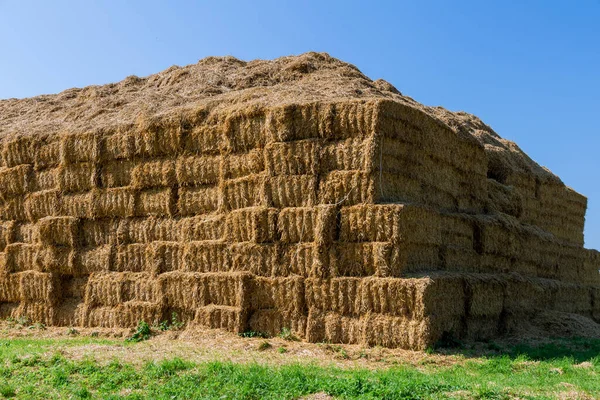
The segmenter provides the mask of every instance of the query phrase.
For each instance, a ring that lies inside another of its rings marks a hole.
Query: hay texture
[[[505,140],[472,115],[422,106],[383,81],[371,81],[353,66],[323,54],[309,53],[270,61],[244,62],[230,57],[202,59],[197,65],[172,68],[146,78],[130,77],[117,84],[68,90],[57,95],[0,101],[0,317],[27,315],[32,320],[54,325],[123,327],[168,320],[174,311],[183,322],[240,332],[251,330],[276,335],[285,327],[303,339],[422,349],[449,334],[459,339],[482,339],[510,333],[519,321],[542,312],[570,313],[600,322],[600,258],[597,252],[582,248],[586,199],[561,183],[560,179],[528,158],[515,144]]]

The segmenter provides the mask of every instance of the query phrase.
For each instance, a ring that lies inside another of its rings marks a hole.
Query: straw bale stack
[[[135,326],[139,321],[160,322],[176,312],[183,322],[238,332],[253,330],[275,335],[285,327],[308,341],[325,341],[422,349],[449,335],[462,339],[485,339],[512,332],[520,321],[541,312],[574,313],[600,322],[600,253],[582,248],[586,200],[526,156],[515,144],[504,140],[474,116],[420,105],[383,81],[371,81],[352,66],[323,54],[310,53],[296,57],[246,63],[232,58],[208,58],[193,66],[171,69],[147,78],[130,78],[116,85],[77,89],[37,99],[0,101],[0,317],[22,316],[51,325],[122,327]],[[119,107],[107,108],[108,99]]]

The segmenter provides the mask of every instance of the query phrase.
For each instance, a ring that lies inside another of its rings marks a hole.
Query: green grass
[[[56,351],[57,345],[64,347],[86,344],[125,344],[121,341],[94,338],[76,337],[67,339],[0,339],[0,395],[9,398],[48,398],[169,399],[204,398],[209,399],[290,399],[318,392],[324,392],[339,398],[381,399],[441,399],[456,394],[478,399],[537,398],[556,398],[559,392],[575,392],[592,397],[600,397],[600,340],[557,341],[552,344],[535,347],[523,345],[503,350],[504,354],[489,354],[484,356],[466,351],[467,360],[447,366],[431,363],[432,358],[426,358],[419,366],[401,365],[374,370],[341,368],[293,364],[280,366],[221,362],[194,363],[179,358],[133,365],[117,360],[105,364],[89,359],[72,361]],[[587,368],[576,367],[581,362],[591,363]],[[497,345],[489,344],[493,351],[498,351]],[[137,346],[132,342],[126,346]]]

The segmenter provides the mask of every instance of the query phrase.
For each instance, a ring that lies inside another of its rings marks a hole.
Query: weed
[[[135,343],[147,340],[152,336],[152,332],[149,325],[144,321],[140,321],[136,329],[132,335],[125,340],[128,342],[135,342]]]
[[[259,351],[263,351],[272,348],[272,346],[268,341],[264,341],[259,344],[258,349]]]
[[[67,335],[71,336],[75,336],[79,335],[79,331],[73,327],[69,327],[67,331]]]
[[[240,332],[239,336],[245,338],[270,338],[270,334],[269,336],[267,333],[255,331],[246,331],[241,333]]]
[[[289,328],[283,327],[279,335],[279,337],[285,340],[290,341],[299,341],[299,338],[293,334]]]
[[[284,347],[280,347],[277,349],[278,353],[283,354],[288,352],[288,350]]]
[[[10,398],[16,396],[16,393],[15,388],[7,384],[0,384],[0,395],[1,395],[5,398]]]
[[[171,320],[169,322],[168,320],[162,321],[158,324],[157,329],[161,331],[177,330],[181,330],[185,325],[184,321],[180,321],[177,313],[173,312],[171,316]]]

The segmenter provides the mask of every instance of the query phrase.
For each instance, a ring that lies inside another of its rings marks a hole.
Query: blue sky
[[[586,226],[586,247],[600,248],[600,156],[600,0],[556,1],[363,1],[238,1],[54,1],[0,0],[0,98],[23,97],[58,92],[68,88],[113,82],[133,74],[142,76],[157,72],[174,64],[185,65],[209,55],[232,55],[241,59],[270,58],[310,51],[323,51],[356,65],[369,77],[386,79],[404,93],[425,104],[467,111],[479,116],[505,138],[516,141],[530,156],[556,173],[569,185],[590,198]]]

